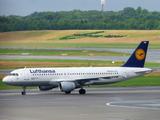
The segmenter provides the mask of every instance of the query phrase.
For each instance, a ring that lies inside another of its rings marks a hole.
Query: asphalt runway
[[[36,89],[27,89],[27,94],[24,96],[20,94],[21,90],[20,89],[8,90],[0,90],[0,120],[160,120],[160,86],[155,87],[117,87],[95,88],[86,88],[87,93],[84,95],[79,95],[77,90],[73,91],[69,96],[61,92],[57,88],[50,91],[42,92]]]

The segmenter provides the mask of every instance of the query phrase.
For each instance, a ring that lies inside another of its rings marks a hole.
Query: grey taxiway
[[[24,56],[20,55],[18,56],[19,55],[13,56],[15,55],[0,55],[0,59],[64,59],[81,60],[94,60],[111,61],[125,61],[130,57],[128,56],[112,56],[114,57],[110,56],[82,56],[84,57],[78,56],[30,56],[26,55],[28,56],[22,55]],[[87,50],[104,51],[112,51],[119,52],[128,53],[132,54],[134,50],[135,49],[115,49],[99,48],[51,48],[37,47],[33,48],[35,47],[0,47],[1,48],[8,48],[15,49],[19,48],[24,49],[42,49],[59,50]],[[156,62],[160,63],[160,49],[149,49],[147,53],[147,56],[146,61],[149,62]]]
[[[67,95],[61,92],[57,89],[54,89],[50,91],[42,92],[37,89],[27,89],[27,94],[24,96],[20,94],[21,90],[20,89],[8,90],[0,90],[0,120],[160,120],[160,86],[156,87],[118,87],[96,88],[86,88],[87,92],[85,95],[79,95],[77,90],[73,91],[71,94]]]

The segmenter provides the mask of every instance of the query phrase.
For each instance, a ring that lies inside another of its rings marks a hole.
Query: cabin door
[[[124,67],[123,69],[123,73],[125,78],[127,78],[127,71]]]
[[[28,70],[24,70],[24,80],[29,80],[29,71]]]

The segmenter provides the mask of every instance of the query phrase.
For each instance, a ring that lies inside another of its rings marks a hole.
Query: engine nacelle
[[[63,92],[69,92],[73,91],[76,87],[75,83],[73,82],[61,82],[59,85],[60,90]]]
[[[45,91],[50,90],[54,88],[54,86],[40,86],[38,87],[40,91]]]

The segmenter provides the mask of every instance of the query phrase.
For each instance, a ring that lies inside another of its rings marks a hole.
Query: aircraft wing
[[[103,79],[107,79],[118,78],[118,76],[108,76],[104,77],[100,77],[86,78],[78,78],[80,79],[70,80],[73,82],[85,82],[83,83],[93,81],[98,81]]]
[[[58,84],[58,83],[66,81],[64,82],[72,82],[84,84],[89,82],[98,81],[105,79],[119,78],[118,77],[118,76],[113,75],[115,76],[111,76],[99,77],[95,77],[83,78],[69,79],[58,79],[57,82],[57,86]],[[52,81],[52,80],[51,79],[50,84],[52,84],[52,82],[55,84],[55,80]]]
[[[99,80],[99,77],[95,78],[96,77],[92,78],[83,78],[69,79],[58,79],[57,82],[65,82],[63,81],[70,82],[86,82]],[[53,81],[55,81],[54,79]],[[51,81],[52,81],[52,80],[51,79]]]

